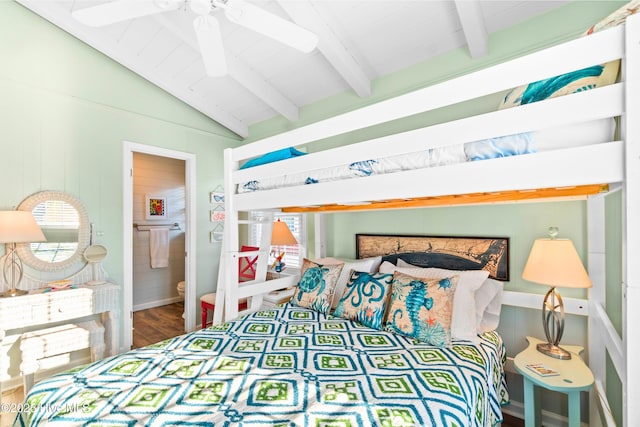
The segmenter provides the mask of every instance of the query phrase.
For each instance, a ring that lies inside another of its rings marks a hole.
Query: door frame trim
[[[196,288],[196,240],[195,236],[196,224],[196,158],[195,154],[172,150],[123,140],[123,281],[123,316],[122,351],[130,350],[132,344],[133,312],[133,246],[133,156],[134,152],[161,156],[185,161],[185,257],[185,331],[191,331],[195,329],[195,318],[196,306],[195,302]]]

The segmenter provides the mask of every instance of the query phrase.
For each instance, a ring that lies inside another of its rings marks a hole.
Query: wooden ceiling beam
[[[488,51],[488,34],[483,17],[480,2],[477,0],[455,0],[456,9],[460,20],[470,53],[472,58],[476,59],[487,55]]]
[[[342,77],[353,90],[361,97],[369,97],[371,94],[371,83],[363,68],[353,56],[349,52],[331,28],[324,21],[311,3],[307,0],[289,1],[291,0],[278,0],[278,4],[282,7],[295,23],[315,33],[319,38],[318,49],[324,56],[331,65]]]

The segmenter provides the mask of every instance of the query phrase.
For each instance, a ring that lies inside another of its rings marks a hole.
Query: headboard
[[[489,271],[489,277],[503,281],[509,281],[509,239],[505,237],[460,237],[400,235],[356,234],[356,247],[357,259],[378,256],[383,256],[382,260],[396,264],[399,258],[410,264],[421,267],[434,267],[455,270],[476,270],[483,269]]]

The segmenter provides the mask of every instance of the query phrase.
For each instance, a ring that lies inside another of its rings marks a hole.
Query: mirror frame
[[[18,243],[16,246],[17,253],[23,263],[36,270],[44,272],[53,272],[63,270],[70,267],[79,261],[83,259],[84,250],[88,247],[90,240],[90,225],[88,215],[84,206],[80,200],[69,194],[61,191],[47,190],[32,194],[24,199],[17,208],[17,210],[32,212],[37,205],[48,200],[59,200],[70,204],[77,210],[80,222],[78,233],[78,245],[74,254],[66,260],[58,262],[48,262],[38,258],[34,255],[30,248],[30,243]]]

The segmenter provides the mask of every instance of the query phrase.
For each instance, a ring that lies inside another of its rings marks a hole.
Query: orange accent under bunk
[[[362,202],[361,204],[351,204],[347,205],[333,204],[318,206],[294,206],[282,208],[282,212],[324,212],[393,209],[429,207],[491,203],[497,203],[542,200],[552,198],[566,198],[587,196],[607,192],[609,188],[608,184],[589,185],[555,188],[547,188],[528,190],[516,190],[486,193],[474,193],[459,195],[414,198],[408,199],[395,199],[383,201]]]

